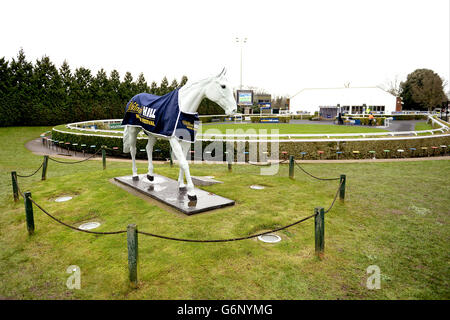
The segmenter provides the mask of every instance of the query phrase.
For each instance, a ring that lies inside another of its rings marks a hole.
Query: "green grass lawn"
[[[255,123],[241,124],[207,124],[200,127],[199,133],[209,130],[218,130],[222,133],[227,133],[227,130],[243,130],[243,133],[249,133],[245,130],[255,130],[255,133],[261,133],[260,130],[266,130],[268,134],[272,134],[271,130],[278,130],[280,134],[316,134],[353,133],[362,133],[383,132],[387,132],[387,130],[373,127],[349,126],[328,125],[310,124],[281,124],[271,123],[273,124]],[[57,129],[70,132],[76,132],[78,131],[66,128],[65,125],[60,125],[55,127]],[[116,129],[117,133],[108,133],[97,132],[97,134],[114,135],[120,135],[123,129]]]
[[[414,131],[415,129],[415,131],[426,130],[432,130],[433,128],[430,123],[424,122],[417,122],[415,125]]]
[[[314,225],[312,219],[278,233],[284,240],[277,244],[265,244],[253,239],[228,243],[186,243],[139,236],[138,289],[132,289],[128,283],[126,235],[94,235],[78,232],[58,224],[34,207],[36,232],[32,237],[27,235],[23,202],[13,203],[10,171],[15,170],[20,174],[32,173],[40,164],[43,157],[34,155],[24,148],[24,143],[50,128],[0,128],[0,183],[0,298],[37,299],[450,299],[449,228],[450,203],[448,181],[450,165],[446,160],[383,163],[303,164],[304,169],[323,178],[347,174],[346,202],[338,202],[325,218],[325,255],[322,261],[314,256]],[[171,236],[197,239],[239,237],[285,225],[312,214],[315,206],[329,207],[336,190],[337,182],[316,181],[296,170],[294,181],[288,178],[288,167],[284,164],[276,176],[259,176],[259,166],[233,166],[233,173],[228,173],[226,165],[191,165],[192,175],[211,175],[224,183],[202,188],[237,201],[235,206],[193,216],[182,216],[165,210],[128,193],[109,182],[111,178],[131,173],[131,163],[108,161],[107,170],[102,170],[101,161],[94,160],[75,165],[66,165],[50,162],[46,181],[40,181],[40,174],[19,181],[21,188],[32,192],[33,199],[54,215],[76,227],[82,222],[96,220],[102,223],[98,231],[123,230],[129,223],[136,223],[139,230]],[[375,264],[381,269],[381,290],[370,290],[366,288],[367,268]],[[65,271],[72,264],[81,268],[81,290],[69,290],[65,285],[69,274]],[[178,167],[160,164],[155,167],[155,172],[174,178],[178,176]],[[74,195],[73,201],[54,203],[55,196]],[[253,190],[248,187],[253,184],[266,185],[265,190]],[[139,173],[145,173],[147,163],[138,163]]]
[[[280,134],[317,134],[328,133],[332,134],[337,133],[362,133],[383,132],[388,131],[383,129],[371,127],[351,126],[328,125],[310,124],[286,124],[280,123],[278,124],[274,123],[270,124],[258,123],[249,123],[245,124],[213,124],[203,125],[200,130],[204,131],[213,129],[218,130],[222,133],[226,133],[229,130],[236,130],[241,129],[245,131],[248,130],[255,130],[257,134],[262,130],[267,130],[268,135],[273,130],[278,130]]]

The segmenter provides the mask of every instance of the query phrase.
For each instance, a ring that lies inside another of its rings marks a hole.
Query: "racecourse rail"
[[[315,179],[323,181],[330,181],[339,180],[339,184],[331,204],[326,211],[323,207],[318,207],[314,208],[314,214],[305,217],[287,225],[267,231],[247,236],[223,239],[196,239],[180,238],[152,233],[138,230],[135,224],[128,225],[127,230],[122,230],[103,232],[79,229],[59,219],[51,214],[32,198],[31,192],[22,192],[17,178],[28,178],[33,176],[43,169],[42,176],[42,180],[46,180],[47,163],[49,159],[61,164],[74,164],[86,161],[90,159],[102,150],[102,158],[105,160],[105,155],[104,148],[99,148],[92,157],[77,161],[70,162],[57,160],[44,155],[44,159],[40,166],[32,173],[27,175],[20,175],[15,171],[11,172],[14,201],[18,201],[20,195],[24,200],[27,227],[29,235],[33,235],[35,229],[33,211],[33,204],[46,215],[55,221],[64,226],[73,230],[92,234],[103,235],[107,235],[127,233],[128,256],[129,272],[129,280],[132,285],[137,285],[137,234],[168,240],[185,242],[208,243],[220,243],[245,240],[280,231],[301,223],[315,217],[315,252],[320,259],[324,253],[324,215],[332,209],[339,195],[342,201],[345,197],[345,192],[346,176],[342,175],[338,178],[323,178],[317,177],[308,172],[293,160],[293,156],[290,156],[290,172],[289,177],[293,179],[293,173],[294,163],[304,173]],[[103,169],[106,169],[104,160]]]
[[[237,156],[237,162],[242,162],[242,155],[253,162],[257,162],[256,158],[265,159],[268,155],[278,157],[276,149],[280,149],[284,155],[289,154],[296,155],[298,160],[329,160],[391,158],[409,158],[429,156],[446,155],[450,147],[450,139],[449,124],[428,114],[428,122],[432,123],[433,129],[416,131],[348,133],[331,133],[297,134],[293,133],[275,134],[259,133],[254,129],[245,130],[245,125],[241,125],[234,132],[225,134],[215,129],[197,133],[197,140],[194,144],[194,150],[190,152],[188,161],[193,155],[193,160],[216,161],[224,161],[217,158],[217,151],[221,152],[220,145],[213,146],[215,152],[214,160],[211,153],[203,153],[203,149],[216,142],[224,144],[222,148],[227,150],[227,160],[230,152],[229,148],[233,149],[231,162]],[[82,152],[91,153],[96,146],[107,145],[113,148],[109,154],[122,157],[126,155],[121,151],[123,132],[117,129],[121,126],[120,119],[78,122],[55,127],[41,136],[42,142],[45,146]],[[164,159],[172,159],[167,141],[158,140],[157,157]],[[145,151],[143,143],[147,137],[142,131],[138,138],[141,146],[137,157],[143,157],[141,151]],[[117,130],[103,130],[103,128],[113,128]],[[265,151],[261,153],[256,150]]]
[[[360,137],[350,139],[354,141],[389,140],[402,139],[426,138],[428,136],[418,136],[424,134],[431,134],[431,138],[436,133],[443,134],[450,131],[448,124],[443,121],[439,121],[429,114],[427,121],[430,121],[438,126],[439,128],[427,130],[411,131],[385,132],[361,133],[342,133],[332,134],[328,133],[310,134],[260,134],[246,133],[242,134],[236,133],[225,134],[219,133],[206,134],[201,133],[197,134],[197,140],[202,141],[232,141],[237,142],[241,141],[250,142],[270,142],[276,138],[278,142],[290,142],[294,141],[298,142],[305,141],[309,142],[330,141],[345,141],[352,137]],[[84,132],[68,132],[53,128],[55,132],[68,133],[76,135],[94,136],[101,132],[103,137],[114,138],[122,138],[122,132],[117,130],[113,130],[86,128],[86,126],[94,126],[95,123],[102,122],[109,125],[121,123],[122,119],[110,119],[106,120],[101,120],[87,121],[71,123],[66,125],[67,129]],[[137,139],[148,139],[142,131]],[[310,138],[327,137],[320,139],[312,139]],[[106,133],[113,133],[116,135],[106,135]],[[406,137],[404,136],[414,135],[414,137]],[[311,139],[297,139],[299,138],[309,138]],[[449,133],[443,136],[450,136]],[[265,140],[260,138],[267,138]]]

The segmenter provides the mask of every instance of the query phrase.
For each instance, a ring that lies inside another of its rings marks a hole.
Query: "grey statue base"
[[[192,180],[194,185],[199,186],[207,186],[215,184],[220,184],[224,182],[219,181],[207,176],[191,176]]]
[[[139,192],[178,210],[185,214],[190,215],[215,209],[227,206],[234,205],[235,201],[217,195],[197,188],[194,189],[197,196],[197,201],[189,201],[188,199],[186,190],[179,190],[177,181],[160,175],[155,174],[153,182],[151,182],[147,179],[146,174],[143,174],[139,176],[139,180],[133,180],[132,176],[115,177],[114,180],[123,184]]]

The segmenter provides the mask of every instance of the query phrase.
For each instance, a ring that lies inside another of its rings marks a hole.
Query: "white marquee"
[[[350,87],[348,88],[308,88],[302,90],[290,98],[290,113],[297,113],[301,111],[311,113],[319,111],[320,107],[335,107],[339,105],[346,108],[348,113],[360,113],[361,108],[364,104],[369,107],[372,111],[390,114],[395,111],[396,105],[396,97],[380,88],[376,87]],[[372,109],[372,106],[377,107]]]

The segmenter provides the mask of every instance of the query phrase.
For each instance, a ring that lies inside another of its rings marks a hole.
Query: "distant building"
[[[254,96],[254,103],[256,103],[258,105],[270,104],[271,102],[271,94],[264,94],[266,93],[261,94],[255,93]]]
[[[308,88],[302,90],[291,97],[289,105],[290,112],[294,114],[304,112],[312,114],[318,112],[322,117],[329,118],[334,118],[340,112],[350,114],[362,114],[369,110],[375,114],[390,114],[396,111],[401,111],[401,100],[399,104],[397,97],[377,87],[346,87],[344,88]]]
[[[254,103],[260,108],[260,113],[271,113],[271,105],[272,107],[271,98],[271,94],[261,93],[255,95]]]

